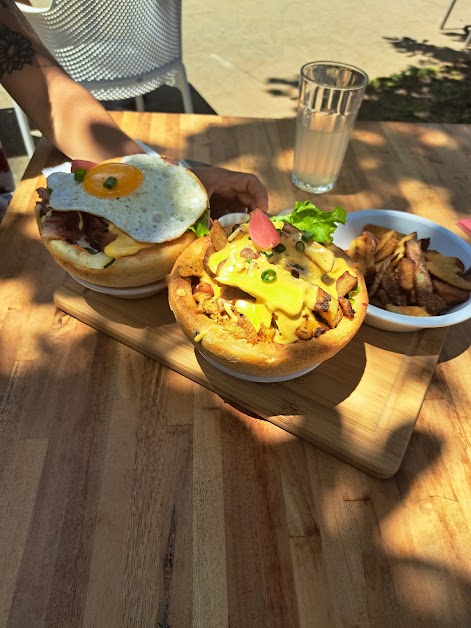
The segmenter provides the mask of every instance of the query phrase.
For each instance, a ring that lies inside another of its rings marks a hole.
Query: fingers
[[[209,196],[212,209],[227,210],[232,210],[246,208],[253,210],[258,207],[265,212],[268,210],[268,197],[266,189],[256,175],[245,173],[232,171],[220,168],[207,167],[191,169],[201,181],[205,187]]]
[[[247,175],[248,179],[247,187],[248,189],[250,200],[247,205],[247,206],[251,211],[257,208],[261,209],[265,214],[268,210],[268,196],[267,191],[265,187],[255,175]]]

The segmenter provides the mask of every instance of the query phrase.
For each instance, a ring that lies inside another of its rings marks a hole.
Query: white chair
[[[52,0],[49,7],[31,6],[17,3],[18,8],[22,11],[42,41],[69,75],[88,90],[99,100],[120,100],[135,98],[137,111],[144,111],[143,95],[163,85],[175,86],[181,91],[185,113],[193,113],[190,89],[182,59],[181,30],[181,0]],[[20,108],[15,104],[15,110],[28,154],[32,154],[34,147],[27,118]]]

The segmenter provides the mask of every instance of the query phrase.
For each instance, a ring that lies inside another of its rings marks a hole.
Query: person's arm
[[[68,76],[55,60],[36,35],[25,18],[12,0],[0,0],[0,81],[4,87],[46,138],[71,159],[79,158],[97,162],[117,156],[142,152],[141,148],[119,128],[105,109],[91,94]]]

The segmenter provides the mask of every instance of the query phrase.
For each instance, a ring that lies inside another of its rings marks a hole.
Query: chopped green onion
[[[263,252],[267,258],[269,258],[273,256],[273,252],[267,251],[263,251]]]
[[[118,181],[116,177],[110,176],[104,181],[103,186],[104,187],[109,190],[113,189],[116,185]]]
[[[74,179],[75,181],[82,182],[84,179],[85,175],[87,171],[83,168],[79,168],[75,170],[74,175]]]
[[[357,286],[350,291],[347,296],[350,303],[353,308],[353,306],[355,301],[354,296],[355,295],[360,292],[360,287],[357,283]]]
[[[301,239],[305,242],[308,242],[313,239],[313,233],[310,231],[306,231],[301,235]]]
[[[264,270],[261,274],[261,277],[262,281],[267,282],[273,282],[276,278],[276,271],[272,269],[266,269],[268,270]]]
[[[299,240],[295,245],[296,250],[300,252],[304,252],[305,248],[305,245],[303,241],[301,240]]]
[[[285,245],[284,245],[281,243],[272,249],[277,253],[282,253],[287,250],[286,249]]]

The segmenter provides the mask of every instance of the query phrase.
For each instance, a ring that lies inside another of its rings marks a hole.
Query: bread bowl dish
[[[196,176],[186,168],[171,164],[158,157],[139,154],[97,164],[81,161],[72,162],[71,173],[53,172],[47,179],[47,188],[37,189],[40,197],[35,210],[37,222],[42,241],[56,262],[72,275],[92,284],[116,288],[138,287],[160,281],[169,273],[177,257],[196,239],[200,228],[207,224],[209,203],[206,191]]]
[[[366,313],[368,301],[363,278],[344,252],[331,243],[336,220],[345,220],[345,211],[337,209],[332,212],[321,212],[310,203],[297,203],[292,214],[270,219],[258,209],[251,213],[249,222],[236,225],[229,234],[218,221],[214,221],[210,234],[196,240],[179,256],[168,279],[169,304],[184,333],[202,354],[224,370],[244,379],[254,378],[258,381],[275,381],[308,371],[334,355],[350,341],[359,329]],[[313,214],[313,220],[305,220],[307,212]],[[311,227],[317,221],[319,229]]]

